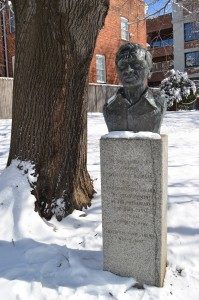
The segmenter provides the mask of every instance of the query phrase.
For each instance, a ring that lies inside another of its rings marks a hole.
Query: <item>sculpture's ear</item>
[[[149,70],[148,78],[150,78],[151,77],[153,64],[152,60],[152,56],[150,52],[146,50],[145,59],[147,63]]]

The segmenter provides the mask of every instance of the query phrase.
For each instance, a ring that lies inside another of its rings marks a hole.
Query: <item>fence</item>
[[[115,94],[118,89],[118,86],[116,85],[93,84],[89,84],[88,91],[88,111],[91,112],[102,112],[102,109],[105,102],[107,100]]]
[[[118,87],[117,85],[95,84],[89,84],[88,91],[88,111],[91,112],[102,112],[102,108],[106,100],[116,93]],[[12,96],[13,82],[13,78],[5,78],[1,77],[0,80],[0,119],[3,119],[12,118]]]
[[[0,78],[0,119],[4,119],[11,118],[12,114],[12,95],[13,83],[13,79],[11,78],[2,78],[4,77]]]

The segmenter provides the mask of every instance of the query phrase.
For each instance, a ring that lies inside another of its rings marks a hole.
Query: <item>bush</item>
[[[174,106],[178,109],[185,109],[185,110],[194,108],[194,106],[196,98],[196,87],[194,82],[188,78],[187,72],[183,72],[172,70],[169,72],[169,76],[162,81],[160,87],[161,92],[167,100],[167,104],[168,108]]]

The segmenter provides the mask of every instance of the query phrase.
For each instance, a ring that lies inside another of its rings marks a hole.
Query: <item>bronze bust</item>
[[[109,131],[131,131],[135,132],[144,131],[148,131],[158,133],[160,132],[160,128],[166,108],[166,100],[160,94],[156,96],[148,86],[148,78],[150,77],[152,66],[152,58],[150,53],[144,48],[138,44],[127,43],[121,46],[117,52],[115,61],[119,77],[123,85],[117,92],[117,94],[110,98],[104,106],[103,111],[104,117]]]

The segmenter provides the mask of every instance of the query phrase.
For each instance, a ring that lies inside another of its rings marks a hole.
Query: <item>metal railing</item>
[[[170,61],[159,62],[153,63],[153,67],[152,71],[155,72],[163,71],[172,69],[174,67],[174,63],[171,59]]]

